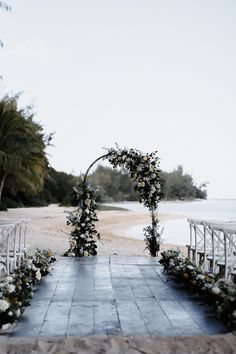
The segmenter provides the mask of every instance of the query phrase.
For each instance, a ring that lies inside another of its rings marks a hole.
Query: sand
[[[209,354],[236,353],[236,338],[232,333],[227,335],[192,337],[114,337],[110,336],[106,337],[91,337],[83,338],[71,337],[66,339],[58,337],[50,338],[51,337],[37,339],[35,338],[10,338],[4,335],[0,336],[0,354],[16,354],[43,353],[52,354],[87,353],[92,354],[101,353],[120,354],[127,353],[132,354],[141,353],[182,354],[207,353]],[[66,209],[56,205],[52,205],[48,207],[36,208],[11,209],[7,212],[0,212],[0,219],[8,219],[31,218],[31,223],[28,230],[28,241],[31,252],[36,248],[49,248],[59,255],[63,254],[68,249],[68,235],[71,229],[66,224]],[[127,211],[101,211],[98,216],[100,220],[97,225],[102,237],[98,244],[98,255],[107,256],[116,254],[120,256],[124,255],[141,256],[148,256],[144,241],[128,237],[124,235],[124,230],[129,227],[150,222],[149,215],[144,213]],[[181,248],[184,252],[186,247],[173,245],[163,244],[161,249],[175,248],[173,249]],[[176,215],[159,215],[162,220],[177,218]]]
[[[76,337],[61,338],[59,337],[49,337],[37,339],[31,338],[0,338],[0,350],[1,354],[63,354],[100,354],[104,353],[113,354],[193,354],[197,353],[206,354],[235,354],[236,337],[232,334],[225,335],[192,337],[145,337],[141,336],[137,337],[130,337],[108,336],[80,338]]]
[[[66,215],[70,209],[53,205],[48,206],[50,207],[9,209],[7,212],[0,212],[0,219],[10,219],[31,218],[31,223],[28,229],[27,238],[27,242],[32,252],[36,248],[50,248],[57,255],[62,255],[68,248],[68,236],[72,227],[66,225]],[[150,223],[150,217],[148,213],[135,212],[131,211],[100,211],[98,214],[99,221],[96,226],[101,235],[101,240],[98,241],[98,255],[107,256],[115,254],[121,256],[125,256],[129,255],[136,256],[148,256],[148,251],[146,250],[144,241],[135,239],[135,235],[131,238],[125,236],[125,229],[132,226],[141,224]],[[165,214],[159,216],[161,220],[176,218],[179,216]],[[174,245],[163,244],[161,249],[174,248],[179,248]],[[185,247],[179,247],[185,252]]]

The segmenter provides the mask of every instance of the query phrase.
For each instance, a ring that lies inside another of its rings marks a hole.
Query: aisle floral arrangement
[[[32,256],[27,256],[20,267],[12,274],[0,279],[0,328],[6,329],[18,319],[22,314],[26,306],[28,306],[35,290],[40,282],[42,276],[46,275],[50,272],[52,263],[56,260],[51,251],[49,250],[39,250],[38,248]]]
[[[162,259],[161,257],[160,262],[163,266],[165,271],[171,279],[180,284],[184,284],[185,288],[191,292],[199,295],[210,307],[218,319],[222,320],[230,330],[236,330],[236,285],[231,282],[227,282],[222,279],[217,279],[215,275],[211,273],[203,272],[188,258],[184,257],[179,251],[169,250],[161,253]]]
[[[98,200],[97,190],[89,184],[84,185],[82,183],[73,189],[76,194],[76,201],[78,206],[76,210],[68,214],[67,219],[67,224],[72,226],[73,228],[69,237],[69,244],[70,246],[68,250],[64,255],[67,256],[74,256],[79,257],[93,255],[97,255],[97,247],[95,239],[99,239],[100,235],[95,227],[95,222],[98,221],[97,214],[97,198]]]

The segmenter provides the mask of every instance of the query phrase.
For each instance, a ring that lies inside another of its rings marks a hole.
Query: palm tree
[[[11,178],[12,184],[15,190],[26,190],[29,192],[35,193],[42,189],[46,169],[47,171],[48,162],[45,150],[51,135],[47,138],[44,134],[41,126],[33,121],[33,116],[28,108],[25,110],[19,110],[17,106],[17,96],[13,97],[9,97],[7,96],[0,100],[0,202],[6,178]]]

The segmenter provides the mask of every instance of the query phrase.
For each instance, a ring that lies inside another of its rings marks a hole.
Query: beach
[[[1,353],[52,353],[110,353],[164,353],[168,354],[175,353],[213,353],[217,354],[224,353],[234,353],[235,337],[232,333],[226,335],[183,337],[126,337],[118,336],[114,337],[110,336],[104,337],[87,337],[83,338],[75,337],[62,338],[58,337],[47,337],[38,339],[34,338],[12,338],[2,335],[0,338]],[[66,226],[66,216],[69,209],[55,205],[51,205],[47,207],[10,209],[8,212],[0,212],[0,219],[14,219],[31,218],[31,223],[28,229],[27,243],[30,245],[30,251],[33,252],[35,248],[49,248],[58,256],[62,255],[68,248],[68,235],[72,227]],[[123,256],[148,256],[144,241],[131,237],[124,236],[124,230],[135,225],[147,224],[151,221],[148,213],[121,210],[119,211],[99,211],[98,214],[99,221],[96,226],[101,234],[101,239],[98,243],[98,256],[105,256],[116,255]],[[176,249],[180,248],[183,252],[186,252],[184,245],[162,244],[161,249]],[[172,214],[164,213],[159,215],[161,220],[170,220],[179,216]]]
[[[53,204],[47,207],[37,207],[10,209],[6,212],[0,211],[0,219],[10,219],[10,220],[26,218],[30,218],[31,222],[28,228],[27,235],[27,244],[31,253],[37,248],[51,249],[58,256],[63,254],[68,248],[68,236],[72,228],[66,224],[66,217],[71,208],[62,207]],[[148,256],[148,252],[145,248],[145,242],[139,239],[135,239],[135,234],[130,237],[125,234],[125,230],[136,225],[146,224],[150,223],[150,217],[148,212],[138,212],[127,210],[118,210],[116,211],[98,211],[98,217],[97,228],[101,235],[101,239],[97,241],[98,251],[98,255],[105,256],[115,255],[124,256]],[[185,246],[169,244],[164,243],[160,249],[179,248],[185,252]],[[169,220],[180,217],[170,214],[159,214],[160,220]]]

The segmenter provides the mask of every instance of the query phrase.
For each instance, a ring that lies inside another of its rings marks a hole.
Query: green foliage
[[[151,256],[156,257],[160,249],[160,244],[161,240],[160,239],[161,235],[159,231],[159,221],[155,214],[153,212],[152,214],[152,224],[148,226],[143,229],[145,238],[146,248],[148,249]]]
[[[206,199],[207,195],[206,189],[206,184],[203,183],[199,186],[196,185],[191,175],[183,173],[183,168],[179,165],[176,169],[171,172],[161,172],[162,186],[162,198],[166,200],[182,200],[198,198],[202,199]]]
[[[23,312],[24,308],[30,304],[30,300],[40,281],[42,276],[47,275],[51,269],[51,264],[56,260],[51,251],[49,250],[41,250],[37,249],[33,255],[26,257],[20,267],[12,275],[1,278],[0,283],[0,328],[13,323],[20,317]]]
[[[51,167],[50,167],[47,174],[45,178],[44,187],[43,191],[38,196],[40,199],[45,201],[49,204],[50,203],[58,203],[62,205],[73,205],[75,196],[73,189],[76,185],[78,185],[81,179],[73,175],[62,172],[57,171]]]
[[[115,170],[109,167],[106,167],[99,165],[95,171],[89,176],[89,180],[90,180],[92,184],[97,186],[101,202],[106,202],[127,201],[138,200],[138,194],[134,190],[134,182],[130,178],[127,171],[121,170]]]
[[[100,165],[89,177],[92,184],[97,186],[100,197],[102,202],[136,201],[140,200],[138,194],[134,189],[135,183],[131,180],[127,170],[122,169],[120,170],[115,170],[109,167],[104,167]],[[197,186],[192,177],[188,174],[184,174],[182,166],[178,166],[174,171],[168,172],[160,171],[161,198],[165,200],[189,200],[197,198],[198,199],[206,199],[207,195],[206,188],[206,184],[204,183]]]
[[[200,295],[203,301],[209,305],[218,318],[224,322],[229,329],[234,330],[236,329],[236,285],[223,279],[217,279],[218,277],[212,273],[204,272],[193,263],[190,259],[183,256],[179,251],[169,250],[161,253],[162,258],[160,260],[160,264],[162,264],[166,273],[168,274],[171,279],[180,284],[184,284],[185,288],[192,293]]]
[[[97,231],[95,227],[95,222],[98,221],[96,210],[97,210],[97,193],[95,189],[89,184],[84,181],[79,184],[75,189],[76,194],[77,198],[76,199],[77,209],[74,211],[69,213],[67,217],[67,224],[72,226],[73,228],[70,235],[69,242],[70,246],[69,250],[65,254],[65,256],[74,256],[81,257],[85,255],[96,255],[97,253],[96,249],[97,247],[96,243],[94,239],[95,237],[99,239],[100,235]]]
[[[53,136],[46,136],[41,125],[33,121],[33,115],[29,106],[24,110],[18,108],[18,96],[10,97],[6,96],[0,100],[0,202],[2,193],[6,180],[9,182],[10,193],[15,194],[19,191],[30,193],[33,195],[42,190],[46,169],[47,171],[48,161],[46,155],[46,148]]]

